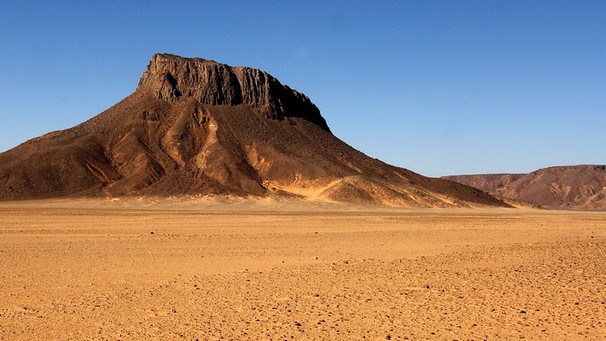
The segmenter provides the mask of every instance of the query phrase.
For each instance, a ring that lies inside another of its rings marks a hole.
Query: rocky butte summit
[[[333,135],[317,107],[304,95],[282,84],[268,73],[249,67],[234,67],[208,60],[156,53],[141,78],[136,91],[104,112],[70,129],[52,132],[28,141],[0,155],[0,200],[11,200],[74,197],[179,196],[201,195],[284,196],[334,201],[416,207],[507,206],[502,202],[479,190],[444,179],[428,178],[402,168],[391,166],[357,151]]]

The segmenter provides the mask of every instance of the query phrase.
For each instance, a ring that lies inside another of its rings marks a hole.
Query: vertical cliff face
[[[147,90],[159,99],[171,102],[178,102],[189,98],[193,98],[203,104],[212,105],[245,105],[264,108],[268,117],[281,120],[287,117],[297,117],[305,119],[316,124],[325,130],[329,131],[328,125],[321,115],[319,109],[304,95],[282,84],[276,79],[267,73],[257,69],[245,67],[234,67],[208,60],[197,58],[184,58],[167,54],[156,54],[152,58],[139,83],[138,90]]]

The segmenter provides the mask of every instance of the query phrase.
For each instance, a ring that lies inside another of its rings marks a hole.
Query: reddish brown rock
[[[234,67],[197,58],[184,58],[172,55],[159,54],[154,56],[143,75],[135,92],[99,115],[70,129],[50,133],[26,142],[0,155],[0,200],[10,200],[86,196],[183,196],[187,195],[292,196],[315,199],[402,206],[429,207],[480,206],[486,205],[505,206],[502,202],[476,189],[446,180],[427,178],[405,169],[391,166],[357,151],[334,136],[316,106],[305,96],[290,88],[263,71],[245,67]]]
[[[491,193],[496,196],[528,202],[546,208],[593,210],[606,210],[606,165],[579,165],[577,166],[561,166],[545,168],[526,174],[495,174],[450,176],[445,178],[475,187],[481,190]]]

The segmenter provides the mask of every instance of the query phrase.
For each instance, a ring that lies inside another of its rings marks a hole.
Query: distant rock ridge
[[[574,166],[557,166],[540,169],[526,174],[484,174],[448,176],[443,178],[474,187],[491,194],[500,197],[528,202],[544,208],[559,209],[598,210],[606,210],[606,165],[578,165]]]
[[[265,72],[257,69],[246,67],[233,67],[210,60],[198,58],[186,58],[169,54],[155,54],[152,58],[138,85],[138,90],[146,89],[159,99],[171,102],[177,102],[185,99],[193,98],[203,104],[210,105],[238,105],[242,104],[257,107],[265,107],[267,116],[273,119],[281,120],[288,116],[306,119],[320,126],[325,130],[330,131],[329,127],[317,108],[308,97],[280,83],[276,78]]]

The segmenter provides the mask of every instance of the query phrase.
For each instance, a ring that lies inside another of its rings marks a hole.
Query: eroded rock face
[[[473,206],[506,206],[502,202],[474,188],[439,179],[426,178],[408,170],[391,166],[361,153],[334,136],[316,106],[305,96],[282,84],[266,72],[246,67],[233,67],[207,60],[160,54],[154,56],[141,78],[136,91],[104,112],[72,128],[47,134],[26,142],[0,155],[0,200],[34,199],[64,197],[182,196],[219,195],[257,196],[281,196],[397,206],[434,207]]]
[[[577,165],[575,166],[559,166],[544,168],[525,174],[488,174],[464,175],[445,177],[453,181],[472,186],[497,196],[531,203],[535,205],[547,208],[591,210],[606,210],[606,165]]]
[[[247,67],[234,67],[208,60],[197,58],[185,58],[168,54],[156,54],[152,58],[139,83],[138,89],[146,89],[159,99],[174,102],[189,98],[193,98],[203,104],[214,105],[246,105],[265,108],[267,116],[271,118],[281,120],[287,117],[297,117],[306,119],[329,131],[328,126],[315,105],[304,95],[282,84],[276,79],[264,71]]]

